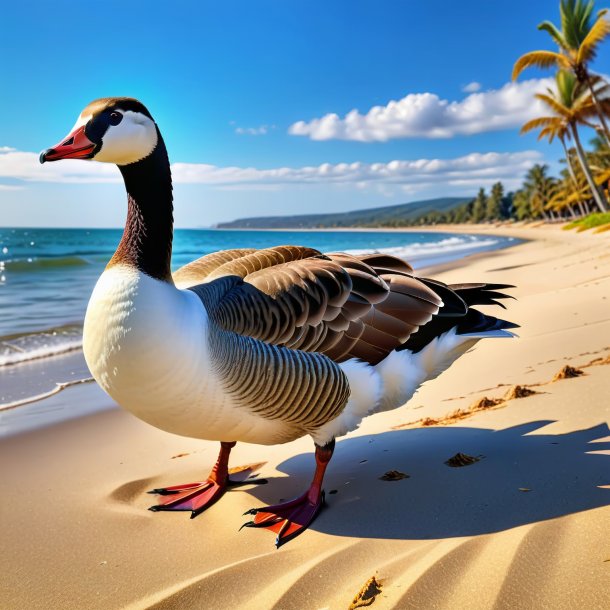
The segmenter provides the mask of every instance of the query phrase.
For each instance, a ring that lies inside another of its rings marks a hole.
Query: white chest
[[[115,266],[104,272],[93,291],[86,314],[84,330],[84,352],[87,363],[93,375],[103,389],[122,406],[155,426],[180,433],[187,427],[192,430],[204,424],[197,397],[203,395],[222,397],[209,365],[206,336],[207,328],[207,315],[199,299],[192,292],[177,290],[174,286],[151,278],[128,266]]]
[[[173,285],[155,280],[131,267],[114,265],[100,277],[89,302],[84,327],[84,350],[86,361],[96,381],[118,404],[149,424],[172,433],[210,440],[243,441],[267,444],[290,439],[280,422],[267,422],[243,409],[224,389],[222,382],[216,375],[208,345],[208,315],[199,297],[189,290],[179,290]]]

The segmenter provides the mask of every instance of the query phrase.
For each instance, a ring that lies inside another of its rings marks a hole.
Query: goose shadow
[[[537,431],[554,421],[533,421],[525,424],[498,430],[466,427],[422,428],[397,431],[346,439],[338,442],[325,479],[327,509],[323,510],[310,528],[331,535],[393,539],[433,539],[486,534],[608,505],[610,501],[610,480],[610,456],[599,452],[610,449],[609,441],[593,442],[610,435],[607,423],[562,434],[543,434]],[[248,492],[267,505],[299,495],[311,479],[314,464],[313,453],[303,453],[278,464],[278,469],[291,478],[270,478],[269,485],[252,487]],[[456,469],[443,463],[457,452],[486,456],[476,463]],[[378,478],[388,470],[398,470],[411,476],[397,481],[383,481]]]

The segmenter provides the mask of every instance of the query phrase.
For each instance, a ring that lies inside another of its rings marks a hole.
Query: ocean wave
[[[11,273],[18,272],[34,272],[43,269],[60,269],[72,267],[81,267],[91,265],[93,261],[82,256],[78,255],[69,255],[71,256],[51,257],[32,257],[11,259],[0,261],[0,270],[4,270]]]
[[[71,325],[48,330],[0,337],[0,367],[22,363],[29,361],[61,354],[82,348],[82,326],[76,325]]]
[[[418,260],[433,257],[450,255],[457,252],[472,251],[491,248],[499,244],[500,240],[492,238],[479,238],[472,236],[446,238],[435,242],[416,243],[403,246],[398,246],[383,248],[377,248],[373,251],[395,256],[407,260]],[[353,254],[365,254],[371,252],[371,249],[351,249],[346,252]]]

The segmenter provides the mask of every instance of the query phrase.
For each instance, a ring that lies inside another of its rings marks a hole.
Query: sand
[[[485,281],[517,284],[506,316],[522,325],[519,339],[484,340],[435,381],[425,386],[404,408],[368,418],[359,430],[339,440],[325,482],[328,504],[308,532],[276,551],[273,534],[263,530],[239,529],[247,509],[298,495],[309,482],[313,466],[312,443],[308,437],[277,448],[238,444],[232,455],[231,465],[267,461],[260,471],[269,484],[234,490],[193,521],[187,513],[152,513],[145,509],[155,501],[145,490],[203,478],[215,460],[218,444],[177,437],[157,430],[118,409],[109,409],[0,441],[2,472],[0,606],[4,609],[222,608],[345,609],[352,607],[473,609],[484,608],[610,608],[610,234],[576,234],[553,227],[492,227],[478,230],[531,240],[511,249],[479,255],[445,268],[437,277],[445,281]],[[50,400],[101,401],[92,385],[68,389]],[[444,464],[459,452],[476,459],[460,468]],[[552,380],[565,365],[580,369],[584,374]],[[410,476],[390,481],[379,478],[392,469]],[[536,392],[524,397],[512,388],[517,385]]]

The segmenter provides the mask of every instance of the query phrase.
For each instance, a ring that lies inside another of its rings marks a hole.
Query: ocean
[[[0,228],[0,412],[19,404],[33,402],[58,389],[56,384],[73,383],[89,376],[82,354],[82,326],[90,293],[117,245],[123,232],[119,229],[42,229]],[[407,259],[416,269],[446,262],[474,253],[514,245],[515,239],[490,236],[423,232],[346,231],[277,231],[179,230],[175,231],[172,269],[177,268],[205,254],[219,250],[241,247],[261,248],[283,244],[305,245],[327,252],[360,253],[374,251],[389,253]],[[477,281],[465,274],[465,280]]]
[[[81,347],[82,325],[88,300],[95,283],[118,244],[122,231],[118,229],[40,229],[0,228],[0,367],[60,353]],[[390,253],[408,260],[417,268],[447,261],[473,253],[510,245],[510,238],[430,232],[294,231],[179,230],[175,232],[172,268],[176,269],[201,256],[218,250],[242,247],[262,248],[282,244],[297,244],[309,246],[325,252],[341,251],[355,253],[374,251]]]

